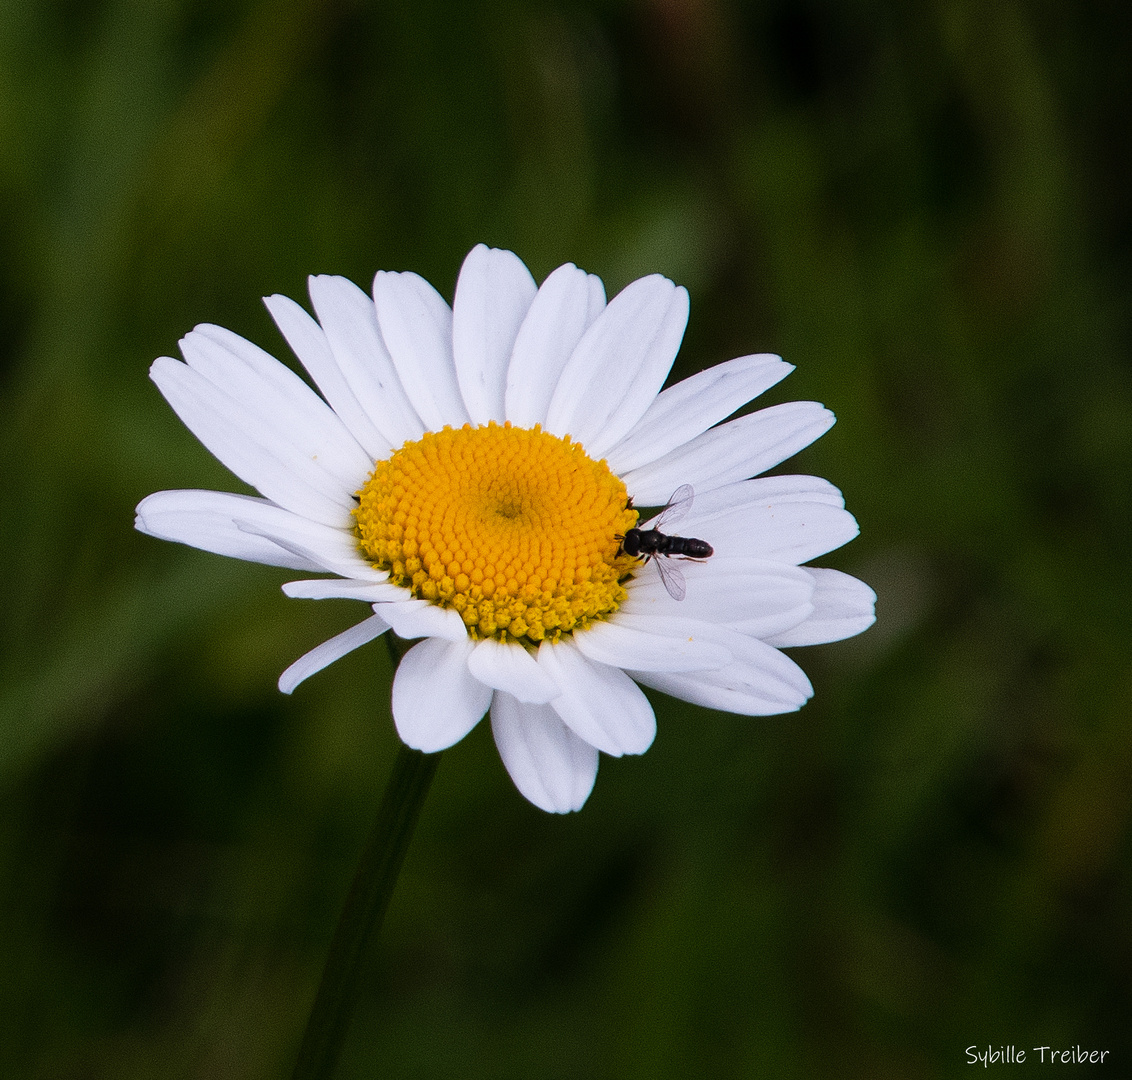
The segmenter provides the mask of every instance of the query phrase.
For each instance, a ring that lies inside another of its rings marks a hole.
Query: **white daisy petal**
[[[687,525],[688,530],[696,529],[696,535],[708,538],[718,556],[745,552],[770,560],[797,565],[839,548],[854,538],[859,531],[856,521],[846,510],[823,503],[779,502],[775,500],[737,510],[702,526],[697,521]]]
[[[815,610],[808,618],[793,628],[766,639],[773,646],[784,647],[820,644],[841,640],[859,633],[871,626],[875,620],[876,593],[862,581],[833,569],[819,568],[805,568],[815,581],[813,602]]]
[[[391,447],[397,447],[409,440],[420,438],[426,429],[406,393],[382,335],[374,305],[370,297],[355,284],[342,277],[327,275],[311,276],[308,283],[311,299],[341,375],[371,423]]]
[[[457,284],[453,307],[452,339],[455,368],[461,394],[473,424],[485,424],[492,420],[501,423],[505,420],[505,393],[507,372],[517,335],[537,292],[536,283],[524,263],[513,253],[479,244],[465,259]]]
[[[290,694],[300,683],[337,660],[386,632],[389,628],[388,624],[377,615],[373,615],[358,624],[324,642],[298,659],[283,672],[278,681],[278,687],[283,693]]]
[[[264,537],[298,557],[314,563],[320,568],[351,578],[381,581],[387,576],[384,571],[378,571],[362,558],[352,534],[344,529],[330,528],[294,515],[273,520],[260,513],[248,516],[234,517],[233,524],[237,530],[256,536]]]
[[[598,767],[598,751],[571,731],[548,705],[524,704],[504,692],[497,692],[492,700],[491,717],[493,735],[502,760],[517,788],[533,804],[549,812],[564,813],[580,809],[593,787]]]
[[[295,373],[263,350],[228,330],[204,323],[181,339],[180,347],[188,365],[257,416],[270,427],[287,433],[295,446],[337,480],[345,493],[352,493],[362,484],[372,469],[372,461],[339,418]]]
[[[439,431],[446,423],[458,428],[470,420],[458,385],[453,356],[453,318],[451,309],[437,291],[419,275],[410,272],[398,273],[381,271],[374,277],[373,294],[382,335],[406,393],[428,430]]]
[[[390,623],[398,637],[407,640],[422,637],[436,637],[455,642],[467,640],[467,631],[462,620],[456,611],[434,605],[427,601],[414,599],[397,602],[388,602],[375,605],[375,610]]]
[[[327,561],[337,562],[340,531],[307,520],[266,500],[237,494],[199,490],[174,490],[151,494],[138,505],[135,526],[144,533],[223,555],[300,570],[327,570]],[[309,554],[296,554],[291,547],[276,542],[274,536],[285,538],[302,533],[310,539]],[[248,532],[247,522],[256,522],[259,532]]]
[[[282,548],[265,537],[248,535],[235,527],[227,500],[246,500],[282,513],[289,513],[266,501],[246,496],[218,492],[177,490],[157,492],[140,502],[136,511],[135,527],[141,532],[158,538],[182,543],[213,553],[265,564],[303,570],[318,570],[318,564]]]
[[[561,693],[551,703],[553,709],[572,731],[591,745],[613,756],[643,753],[651,745],[656,733],[656,720],[649,701],[633,681],[620,669],[591,661],[584,657],[568,637],[556,643],[542,642],[538,654],[538,664],[553,679]]]
[[[833,414],[816,402],[791,402],[767,408],[711,429],[655,461],[628,472],[622,476],[635,502],[645,506],[662,505],[681,484],[692,484],[697,492],[706,492],[755,475],[777,465],[817,439],[835,422]]]
[[[612,619],[591,624],[585,631],[574,635],[575,643],[584,656],[594,661],[623,669],[681,671],[708,670],[724,666],[731,658],[727,649],[699,636],[700,622],[676,618],[656,618],[624,613],[618,611]]]
[[[407,590],[384,581],[370,581],[335,578],[333,579],[306,579],[285,583],[281,590],[290,598],[313,599],[349,599],[365,601],[371,604],[386,601],[397,601],[405,599],[409,594]]]
[[[634,281],[613,299],[584,335],[565,366],[548,408],[546,429],[557,435],[567,435],[585,444],[591,456],[600,457],[638,422],[661,388],[674,360],[689,316],[687,291],[658,274]]]
[[[686,523],[705,524],[726,516],[734,511],[764,504],[803,503],[817,503],[840,508],[844,508],[844,500],[840,491],[833,485],[822,478],[804,475],[775,475],[751,479],[701,493],[697,492],[686,518]]]
[[[488,686],[504,691],[524,703],[545,703],[558,696],[561,690],[524,647],[516,643],[501,643],[489,638],[479,642],[468,658],[468,667],[473,675]]]
[[[844,501],[840,491],[827,481],[809,476],[771,476],[753,479],[696,495],[686,517],[681,523],[681,532],[707,539],[719,555],[749,555],[796,565],[842,546],[858,534],[856,520],[844,510]]]
[[[341,521],[353,504],[346,488],[291,440],[291,433],[270,425],[184,363],[165,357],[154,361],[149,374],[171,406],[190,430],[227,468],[279,505],[327,525]]]
[[[738,358],[702,371],[661,392],[631,431],[604,454],[614,472],[621,474],[655,460],[704,432],[777,383],[795,368],[774,354],[760,354]]]
[[[629,588],[629,597],[619,612],[652,619],[658,616],[681,617],[729,626],[760,638],[795,626],[812,612],[813,579],[805,570],[789,565],[741,556],[716,555],[703,563],[682,559],[678,563],[686,579],[687,591],[684,600],[676,601],[668,594],[653,564],[646,566]]]
[[[397,669],[392,688],[392,710],[398,734],[406,745],[427,753],[438,752],[458,742],[478,723],[490,705],[493,691],[473,676],[468,669],[467,658],[476,644],[465,637],[463,641],[453,642],[437,638],[429,638],[417,644],[404,655]]]
[[[386,457],[393,448],[392,444],[375,426],[348,381],[321,326],[297,303],[286,296],[275,294],[263,300],[280,331],[329,404],[371,459],[371,463]]]
[[[584,333],[605,308],[605,293],[600,279],[568,263],[558,268],[548,276],[539,289],[518,332],[506,376],[505,417],[517,426],[528,427],[546,423],[548,407],[564,367]]]
[[[730,663],[716,670],[695,672],[629,671],[630,675],[640,683],[694,704],[746,715],[772,715],[797,710],[813,695],[812,686],[802,670],[787,656],[761,641],[717,626],[710,631],[711,636],[729,649],[733,657]]]

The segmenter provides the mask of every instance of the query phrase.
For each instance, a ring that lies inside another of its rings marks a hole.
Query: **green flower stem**
[[[440,754],[425,754],[401,744],[373,828],[368,839],[335,932],[293,1074],[293,1080],[328,1080],[333,1074],[350,1021],[370,940],[380,928],[425,798],[439,762]],[[399,660],[397,644],[390,642],[391,653]]]

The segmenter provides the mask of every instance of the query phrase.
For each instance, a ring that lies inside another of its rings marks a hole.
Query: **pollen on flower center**
[[[408,442],[377,466],[358,496],[356,531],[363,554],[377,567],[389,571],[391,581],[410,589],[413,595],[459,611],[471,637],[533,644],[581,629],[615,611],[628,595],[621,582],[637,563],[619,552],[619,536],[636,524],[638,513],[629,507],[625,485],[604,462],[591,459],[580,444],[542,431],[492,423],[482,427],[445,428]]]

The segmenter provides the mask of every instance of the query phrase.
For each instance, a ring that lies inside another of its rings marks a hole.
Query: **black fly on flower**
[[[667,592],[675,601],[682,601],[686,595],[686,585],[683,573],[677,565],[666,560],[673,558],[682,558],[699,561],[709,558],[715,551],[706,540],[663,534],[660,526],[670,527],[686,517],[694,498],[693,485],[685,484],[676,489],[666,505],[647,530],[633,528],[615,538],[621,540],[621,551],[628,556],[654,562]]]

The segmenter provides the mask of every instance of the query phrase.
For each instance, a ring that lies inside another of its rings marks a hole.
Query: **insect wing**
[[[691,506],[694,498],[694,490],[691,484],[685,484],[676,489],[665,507],[651,524],[652,529],[660,531],[662,526],[668,528],[677,523],[685,517]]]
[[[686,585],[684,576],[679,566],[662,556],[656,557],[652,560],[656,566],[661,580],[670,597],[677,601],[682,601],[686,594]]]

